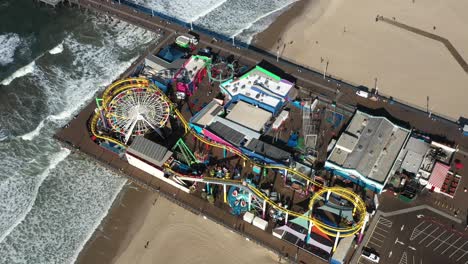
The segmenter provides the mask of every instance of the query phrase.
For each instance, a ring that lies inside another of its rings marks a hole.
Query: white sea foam
[[[201,12],[197,15],[190,19],[192,20],[189,21],[194,22],[195,22],[202,17],[206,16],[208,14],[220,6],[224,4],[227,0],[221,0],[223,1],[218,1],[218,2],[212,5],[207,8],[206,8]]]
[[[291,3],[288,3],[287,5],[279,7],[258,17],[254,20],[250,22],[243,27],[238,30],[232,35],[231,34],[231,38],[234,37],[238,36],[240,34],[244,31],[250,28],[256,23],[261,20],[272,15],[273,14],[278,12],[281,11],[289,6],[290,6]]]
[[[0,84],[5,85],[9,85],[14,79],[19,78],[20,78],[29,74],[33,73],[36,67],[35,61],[33,61],[28,64],[27,65],[20,68],[8,77],[1,82]]]
[[[50,138],[54,131],[79,111],[82,106],[93,98],[97,92],[109,84],[132,63],[148,42],[156,39],[154,34],[123,22],[116,22],[116,29],[110,28],[102,18],[90,18],[98,26],[93,30],[88,22],[76,31],[71,31],[62,44],[70,54],[69,60],[55,62],[48,64],[49,60],[41,60],[24,85],[33,84],[41,96],[33,99],[46,100],[45,104],[25,105],[23,111],[18,111],[17,122],[7,123],[16,128],[29,126],[29,119],[24,118],[40,107],[41,115],[48,116],[40,122],[34,130],[21,136],[19,140],[13,140],[0,144],[0,223],[0,238],[5,241],[0,244],[0,263],[73,263],[84,245],[108,211],[113,201],[125,182],[124,178],[117,177],[91,160],[72,155],[54,169],[52,157],[57,150],[57,143]],[[82,31],[90,36],[83,37]]]
[[[284,10],[292,3],[298,0],[277,0],[273,1],[255,0],[241,0],[237,1],[217,0],[203,0],[199,1],[183,0],[136,0],[137,3],[150,8],[154,10],[179,19],[186,22],[193,22],[212,31],[228,36],[237,36],[242,34],[242,40],[246,41],[250,41],[254,35],[266,28],[274,19],[267,20],[266,18],[270,16],[279,14]]]
[[[77,247],[74,253],[70,259],[70,263],[75,263],[79,255],[84,247],[88,241],[92,236],[101,223],[102,221],[107,215],[113,203],[126,183],[126,181],[122,180],[120,187],[120,188],[116,189],[112,198],[113,199],[109,199],[109,203],[107,206],[106,210],[101,213],[101,214],[96,220],[94,224],[90,229],[89,227],[89,231],[86,235],[85,239],[81,240],[81,244]]]
[[[6,33],[8,34],[4,34],[0,35],[0,66],[3,66],[8,64],[14,61],[14,55],[17,48],[20,44],[21,43],[21,39],[18,34],[14,33]]]
[[[62,53],[64,49],[63,42],[62,42],[56,46],[50,50],[49,49],[49,53],[53,55],[57,54]]]
[[[47,121],[47,117],[46,119],[42,120],[36,128],[32,131],[18,137],[24,140],[28,140],[30,141],[32,140],[39,135],[40,135],[41,130],[44,126],[46,121]]]
[[[28,206],[16,220],[14,224],[9,227],[3,234],[0,234],[0,243],[23,221],[27,215],[31,210],[35,202],[35,200],[38,194],[39,188],[44,180],[46,179],[50,172],[55,169],[60,162],[61,162],[70,154],[70,150],[63,148],[57,153],[53,154],[49,162],[49,166],[45,168],[45,169],[42,173],[38,175],[38,181],[32,193],[30,193],[30,201]]]
[[[199,18],[203,16],[203,14],[207,14],[206,10],[211,8],[209,7],[218,7],[227,0],[224,0],[163,0],[135,0],[133,1],[139,4],[148,7],[156,11],[164,14],[181,20],[187,22],[194,21]]]

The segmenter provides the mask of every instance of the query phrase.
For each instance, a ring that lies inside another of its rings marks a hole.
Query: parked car
[[[375,263],[379,263],[380,259],[380,258],[378,254],[374,249],[366,247],[365,246],[362,250],[361,256]]]
[[[364,98],[369,98],[369,93],[361,90],[360,90],[356,92],[356,96],[357,95]]]

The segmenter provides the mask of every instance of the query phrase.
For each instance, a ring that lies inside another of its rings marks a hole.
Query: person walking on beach
[[[149,241],[147,241],[146,245],[144,247],[145,249],[148,248],[149,244]]]

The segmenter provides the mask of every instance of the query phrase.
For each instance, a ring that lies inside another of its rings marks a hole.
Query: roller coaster
[[[308,221],[309,225],[309,232],[313,225],[326,234],[335,238],[352,236],[361,231],[361,235],[366,224],[366,206],[363,200],[355,193],[347,189],[339,187],[327,187],[313,180],[306,175],[293,168],[277,165],[261,164],[251,159],[236,148],[215,142],[205,138],[197,133],[190,127],[188,122],[167,96],[157,87],[146,79],[142,78],[131,78],[118,81],[110,85],[103,93],[101,101],[91,119],[90,126],[90,131],[94,137],[111,142],[125,148],[128,146],[123,141],[101,133],[97,130],[98,122],[106,114],[102,111],[106,111],[114,97],[122,92],[129,91],[136,88],[149,89],[156,92],[164,101],[168,103],[174,116],[178,118],[185,129],[185,133],[190,133],[198,140],[203,143],[212,147],[224,149],[236,155],[244,161],[261,168],[278,170],[295,176],[301,178],[310,184],[320,187],[320,191],[316,192],[311,199],[309,205],[309,212],[313,211],[314,203],[326,196],[327,201],[331,192],[348,201],[354,206],[352,210],[353,216],[358,215],[358,220],[348,227],[339,227],[330,225],[321,221],[309,213],[305,215],[285,208],[273,201],[252,184],[248,184],[242,180],[223,179],[204,176],[197,176],[182,174],[171,169],[170,164],[165,164],[164,168],[166,172],[173,175],[184,181],[203,182],[209,184],[216,184],[225,186],[240,185],[245,186],[252,194],[255,198],[265,201],[269,206],[290,216],[301,218]],[[224,193],[226,196],[226,189]]]

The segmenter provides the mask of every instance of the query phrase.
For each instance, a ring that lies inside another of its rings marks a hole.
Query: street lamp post
[[[327,60],[326,63],[325,68],[324,66],[323,79],[327,78],[326,77],[326,73],[328,68],[329,62],[329,60]]]

